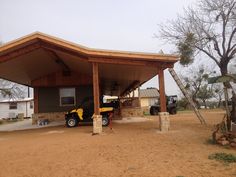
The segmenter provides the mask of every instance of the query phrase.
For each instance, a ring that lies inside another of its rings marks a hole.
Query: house
[[[84,98],[93,96],[94,102],[94,117],[93,132],[101,131],[101,116],[99,110],[101,96],[106,95],[117,96],[121,98],[128,94],[155,76],[159,75],[160,104],[162,112],[166,112],[165,88],[164,81],[164,70],[167,68],[173,68],[174,63],[178,61],[178,56],[174,55],[151,53],[132,52],[92,49],[51,36],[38,32],[29,35],[0,46],[0,78],[2,78],[34,88],[34,110],[33,119],[47,119],[51,120],[56,119],[64,119],[64,113],[80,105]]]
[[[23,99],[12,99],[4,100],[0,101],[0,119],[16,118],[18,115],[19,114],[24,114],[25,119],[26,118],[31,118],[34,111],[33,106],[33,98],[25,98]]]
[[[145,89],[140,89],[140,97],[141,107],[148,107],[153,105],[158,102],[158,100],[160,95],[158,91],[158,89],[154,88],[149,88]]]

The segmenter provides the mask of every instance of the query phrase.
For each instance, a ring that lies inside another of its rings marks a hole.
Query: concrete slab
[[[123,124],[121,123],[131,123],[140,122],[144,122],[148,120],[148,118],[144,117],[125,117],[120,120],[113,120],[112,122]]]
[[[65,124],[65,121],[51,122],[47,125],[42,126],[36,125],[32,125],[32,119],[25,119],[25,120],[12,123],[0,125],[0,132],[3,131],[13,131],[20,130],[35,129],[49,127],[63,125]]]

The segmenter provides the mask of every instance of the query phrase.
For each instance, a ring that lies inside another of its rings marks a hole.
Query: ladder
[[[183,84],[173,68],[170,68],[168,69],[173,78],[179,87],[183,94],[186,98],[192,107],[197,117],[201,123],[201,124],[205,124],[206,126],[206,122],[203,117],[200,113],[199,110],[198,110],[196,105],[192,99],[189,95]]]

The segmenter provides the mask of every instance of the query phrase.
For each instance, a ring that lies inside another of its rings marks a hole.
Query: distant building
[[[151,106],[158,102],[159,97],[159,95],[160,97],[159,92],[157,88],[149,88],[145,89],[140,89],[140,99],[141,107],[144,107]]]
[[[25,99],[21,99],[11,100],[13,99],[4,100],[0,101],[0,119],[6,118],[5,119],[9,118],[13,118],[17,117],[18,114],[23,113],[24,115],[24,117],[32,117],[33,111],[34,110],[33,107],[34,107],[33,103],[33,99],[31,98],[23,98]]]

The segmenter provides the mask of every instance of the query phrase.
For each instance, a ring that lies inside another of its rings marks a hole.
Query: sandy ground
[[[171,116],[171,130],[167,133],[162,133],[157,129],[158,125],[158,121],[157,117],[147,117],[147,121],[141,122],[113,123],[113,132],[108,127],[104,128],[104,133],[100,135],[91,136],[92,126],[81,126],[77,128],[70,129],[63,126],[43,128],[43,129],[26,130],[10,132],[0,132],[0,177],[72,177],[76,176],[101,177],[166,177],[175,177],[179,176],[188,177],[225,177],[236,176],[236,164],[225,165],[219,162],[207,159],[209,154],[217,152],[223,152],[236,154],[236,150],[231,150],[223,147],[207,144],[206,141],[209,137],[213,124],[219,122],[224,114],[221,111],[205,112],[204,114],[207,118],[208,126],[203,126],[199,124],[195,116],[191,113],[179,114],[175,116]]]

